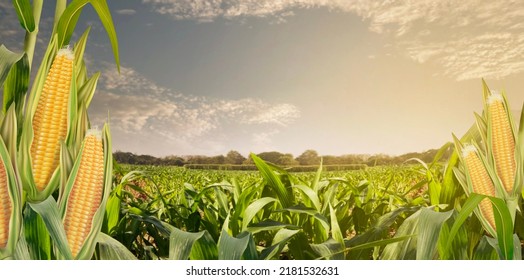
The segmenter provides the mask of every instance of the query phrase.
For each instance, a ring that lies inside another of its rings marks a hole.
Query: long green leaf
[[[488,241],[490,237],[486,236],[483,236],[478,244],[474,253],[473,258],[475,260],[495,260],[499,259],[497,252],[491,245]]]
[[[101,233],[97,236],[97,240],[99,248],[100,260],[135,260],[137,259],[126,247],[116,240],[109,236],[103,233]]]
[[[194,243],[204,235],[204,231],[196,233],[185,232],[180,230],[176,228],[173,228],[170,237],[169,259],[174,260],[187,260],[189,257]]]
[[[50,196],[45,200],[41,202],[37,203],[28,203],[32,209],[40,215],[45,224],[51,238],[53,239],[54,243],[64,258],[69,259],[73,259],[67,240],[66,235],[62,221],[60,218],[61,216],[56,202],[52,196]]]
[[[401,242],[397,242],[387,245],[384,249],[381,259],[386,260],[401,260],[416,259],[417,238],[410,237],[405,240]],[[394,238],[398,237],[407,236],[415,236],[418,232],[419,223],[419,219],[421,211],[417,211],[417,212],[408,217],[400,226],[395,234]]]
[[[469,216],[476,208],[479,203],[483,200],[485,196],[479,195],[475,193],[471,193],[469,198],[465,202],[450,231],[447,245],[446,246],[446,251],[448,251],[455,236],[463,224]]]
[[[311,202],[318,212],[319,211],[321,210],[321,205],[320,200],[318,196],[318,191],[316,191],[313,189],[303,185],[294,185],[291,187],[298,189],[303,193],[306,195],[306,196]],[[315,186],[317,185],[316,183]]]
[[[242,222],[242,231],[246,231],[249,224],[259,211],[269,204],[276,201],[276,199],[274,198],[269,197],[265,197],[254,201],[246,208],[243,214],[244,216]]]
[[[430,209],[426,208],[422,208],[419,218],[418,234],[417,247],[417,260],[429,260],[434,259],[435,254],[437,250],[437,244],[439,236],[440,231],[443,223],[451,217],[453,211],[443,212],[436,212]]]
[[[230,236],[224,229],[220,236],[218,244],[218,260],[240,260],[248,246],[251,236],[247,235],[241,238],[237,238]]]
[[[111,43],[115,60],[118,70],[120,69],[120,64],[118,46],[118,42],[112,18],[109,9],[105,0],[73,0],[64,11],[57,25],[58,41],[58,46],[61,47],[68,44],[74,31],[83,7],[90,2],[97,13],[107,33]]]
[[[293,196],[291,190],[286,187],[282,182],[275,174],[270,166],[265,162],[254,154],[251,154],[252,159],[260,172],[262,176],[267,182],[269,186],[277,195],[282,206],[285,208],[293,205]]]
[[[4,88],[4,98],[3,103],[4,109],[10,108],[11,104],[15,104],[18,127],[22,127],[23,117],[23,111],[25,104],[26,95],[29,85],[30,68],[28,58],[25,52],[21,59],[16,62],[11,69],[5,81]],[[19,136],[19,131],[14,132]]]
[[[295,225],[282,223],[277,221],[271,220],[265,220],[255,224],[252,224],[246,229],[253,234],[263,231],[266,231],[279,230],[283,228],[294,230],[297,229],[301,229],[301,227]]]
[[[272,245],[262,251],[260,258],[266,260],[271,259],[277,256],[279,256],[289,240],[299,232],[301,231],[299,230],[291,230],[283,228],[278,231],[273,238]]]
[[[104,223],[103,226],[102,231],[110,235],[113,230],[118,224],[120,215],[121,201],[122,189],[122,185],[118,185],[113,191],[109,198],[106,206]]]
[[[497,231],[497,237],[500,248],[501,253],[501,257],[507,260],[512,260],[514,252],[513,241],[513,221],[510,213],[508,208],[506,204],[503,199],[493,197],[489,197],[493,205],[495,220]]]
[[[342,260],[344,259],[343,248],[341,244],[337,241],[333,239],[328,239],[327,241],[320,244],[311,244],[311,247],[316,254],[317,254],[319,259],[338,260]]]
[[[13,5],[18,16],[19,21],[21,25],[25,28],[27,32],[32,33],[35,29],[35,21],[33,16],[33,12],[30,1],[28,0],[13,0]]]
[[[330,202],[329,204],[331,223],[331,231],[333,239],[334,239],[341,244],[342,250],[346,249],[345,248],[344,237],[340,229],[337,219],[336,213],[331,204]]]
[[[29,259],[40,260],[51,260],[51,242],[49,234],[43,221],[41,217],[30,207],[26,205],[24,212],[23,226],[24,230],[25,239],[28,246],[28,251],[30,255]]]
[[[12,66],[21,59],[24,55],[24,53],[15,53],[8,50],[4,45],[0,45],[0,86],[3,86],[3,84]],[[7,108],[4,103],[4,112],[5,112]]]

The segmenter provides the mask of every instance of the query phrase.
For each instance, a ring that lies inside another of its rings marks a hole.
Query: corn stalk
[[[57,0],[54,19],[53,31],[46,50],[33,81],[29,81],[35,51],[43,0],[14,0],[13,6],[26,33],[23,53],[10,52],[5,46],[0,45],[0,85],[3,89],[3,102],[0,126],[0,259],[92,259],[97,243],[105,250],[115,251],[106,255],[130,257],[130,253],[120,254],[114,252],[123,252],[120,244],[100,233],[104,217],[105,205],[112,187],[112,156],[109,126],[105,124],[102,131],[92,128],[87,114],[87,110],[95,92],[100,72],[88,77],[83,57],[89,32],[89,27],[74,44],[71,39],[82,10],[89,3],[98,14],[111,42],[116,64],[119,70],[118,41],[106,0]],[[59,196],[58,204],[53,198]]]

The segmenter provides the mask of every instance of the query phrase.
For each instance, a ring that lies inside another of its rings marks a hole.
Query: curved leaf
[[[97,13],[107,33],[111,43],[116,64],[119,72],[120,70],[120,64],[118,46],[118,42],[112,18],[109,9],[105,0],[73,0],[64,11],[58,23],[56,32],[58,33],[58,44],[59,48],[68,44],[74,31],[83,7],[90,2]]]
[[[13,0],[13,5],[17,13],[20,24],[25,28],[28,33],[33,32],[35,29],[35,22],[32,9],[31,4],[29,0]]]
[[[247,229],[247,228],[252,219],[255,217],[258,212],[268,204],[273,202],[277,200],[274,198],[269,197],[265,197],[257,200],[253,202],[248,206],[247,207],[244,212],[244,216],[242,222],[242,231],[248,230]]]
[[[101,260],[138,260],[126,247],[116,240],[109,236],[101,232],[97,237],[97,241],[99,246],[99,254]]]

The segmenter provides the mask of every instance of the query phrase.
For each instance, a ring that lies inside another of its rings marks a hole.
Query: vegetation
[[[310,150],[295,158],[290,154],[268,152],[246,158],[233,150],[225,156],[158,159],[122,153],[114,155],[117,160],[139,164],[164,164],[171,161],[174,166],[120,165],[113,163],[109,126],[100,131],[91,130],[87,109],[95,91],[99,73],[88,78],[83,56],[89,29],[80,37],[71,50],[67,48],[82,8],[90,2],[99,15],[111,41],[118,67],[118,49],[110,13],[104,0],[57,1],[55,27],[45,55],[29,91],[29,79],[42,1],[18,0],[13,3],[26,34],[24,53],[15,53],[0,45],[0,80],[4,99],[0,122],[0,259],[7,259],[277,259],[522,259],[522,243],[524,236],[522,189],[524,182],[524,109],[517,126],[504,94],[494,93],[484,84],[484,111],[475,115],[476,123],[466,134],[437,150],[422,154],[410,154],[393,158],[385,156],[324,156],[322,162],[317,152]],[[250,171],[196,170],[189,168],[206,166],[256,168]],[[330,171],[330,167],[364,167],[356,170]]]
[[[282,166],[318,166],[321,158],[324,166],[339,166],[364,165],[368,166],[387,165],[400,165],[413,158],[417,158],[427,163],[432,162],[439,151],[437,148],[420,153],[408,153],[398,156],[391,156],[382,154],[372,155],[359,155],[353,154],[337,156],[327,155],[319,156],[317,152],[313,150],[307,150],[295,159],[292,154],[284,154],[276,151],[259,153],[257,156],[266,161]],[[138,155],[128,152],[118,151],[114,153],[114,157],[118,163],[124,164],[143,165],[182,166],[195,165],[202,165],[217,166],[217,169],[224,169],[219,165],[231,165],[233,166],[248,165],[255,166],[251,158],[246,158],[237,151],[230,151],[226,155],[208,156],[195,155],[187,156],[170,156],[159,158],[148,155]],[[447,149],[440,157],[440,161],[445,161],[450,155],[453,149]],[[241,168],[234,170],[244,170]]]

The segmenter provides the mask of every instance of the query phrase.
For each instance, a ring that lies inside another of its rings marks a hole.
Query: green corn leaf
[[[254,154],[251,154],[252,159],[260,172],[262,176],[267,182],[270,188],[276,193],[281,204],[285,208],[290,206],[294,204],[293,203],[294,199],[290,188],[287,188],[279,178],[275,174],[270,166],[265,162]]]
[[[49,196],[47,199],[39,203],[28,203],[31,208],[37,213],[39,214],[45,224],[50,236],[54,242],[61,255],[66,259],[73,259],[67,240],[66,235],[62,221],[60,218],[61,216],[56,202],[52,196]]]
[[[59,20],[56,31],[58,35],[58,46],[61,47],[68,44],[74,31],[83,7],[87,4],[90,3],[97,13],[107,33],[112,46],[114,57],[118,70],[120,69],[120,65],[117,36],[109,9],[105,0],[74,0],[67,6]]]
[[[319,185],[320,177],[322,172],[323,164],[323,160],[321,159],[319,167],[315,175],[315,177],[312,183],[311,188],[316,193],[320,192],[319,191]],[[317,208],[318,210],[318,207]]]
[[[0,45],[0,86],[3,86],[3,84],[9,73],[14,64],[16,63],[23,58],[24,54],[25,53],[20,53],[20,54],[9,51],[4,45]],[[7,107],[4,103],[3,108],[4,113],[7,110],[8,106]]]
[[[104,222],[102,229],[102,231],[110,235],[117,226],[120,219],[121,198],[122,194],[122,185],[118,185],[112,192],[109,198],[106,206]]]
[[[437,249],[437,245],[440,232],[443,223],[449,219],[453,213],[453,211],[443,212],[436,212],[430,209],[426,208],[422,208],[420,213],[419,220],[418,230],[417,249],[416,258],[419,260],[430,260],[434,259]]]
[[[286,208],[278,211],[288,211],[292,213],[295,213],[306,214],[312,217],[317,221],[318,221],[324,230],[325,232],[329,232],[330,226],[327,218],[316,210],[312,208],[308,208],[303,205],[296,205],[298,206],[294,206]]]
[[[218,252],[217,245],[213,238],[208,231],[204,231],[204,235],[194,243],[189,257],[192,260],[218,260]]]
[[[100,72],[97,72],[83,84],[80,88],[78,92],[78,97],[79,103],[85,104],[85,107],[88,108],[94,95],[99,77],[100,77]]]
[[[450,231],[454,223],[457,216],[457,210],[451,210],[452,214],[450,218],[443,222],[440,229],[437,246],[440,260],[458,260],[469,259],[473,254],[473,249],[480,239],[482,230],[482,227],[477,219],[471,219],[467,225],[463,225],[455,235],[452,241],[450,249],[447,247]]]
[[[320,244],[312,244],[310,245],[313,251],[317,254],[318,258],[318,259],[339,260],[343,260],[344,256],[343,252],[344,250],[341,244],[337,241],[333,239],[328,239],[327,241]]]
[[[174,260],[188,260],[192,249],[195,242],[204,236],[205,231],[200,232],[196,233],[185,232],[173,227],[170,236],[169,259]]]
[[[20,237],[16,245],[16,250],[15,250],[13,259],[18,260],[31,260],[31,255],[29,251],[28,244],[27,244],[24,231],[20,232]]]
[[[2,248],[0,248],[0,259],[7,257],[11,257],[15,250],[16,246],[23,222],[22,211],[22,194],[21,187],[19,183],[18,175],[15,172],[16,164],[11,159],[8,151],[2,138],[0,138],[0,160],[2,163],[6,178],[5,185],[1,188],[7,188],[8,197],[10,200],[12,212],[9,218],[10,224],[8,232],[7,244]]]
[[[9,108],[2,121],[0,125],[0,135],[5,145],[6,151],[10,158],[13,167],[17,167],[17,136],[18,126],[16,114],[14,105]]]
[[[242,257],[243,260],[258,260],[259,258],[256,244],[254,239],[251,233],[246,231],[244,231],[237,235],[236,238],[241,239],[246,238],[248,239],[248,243],[246,249],[243,254]]]
[[[290,239],[297,234],[301,230],[291,230],[283,228],[278,231],[273,238],[272,245],[262,251],[260,258],[265,260],[272,259],[277,256],[279,256],[284,248],[287,244]]]
[[[478,244],[474,253],[473,258],[475,260],[498,260],[499,258],[497,252],[493,246],[488,242],[488,239],[493,239],[487,236],[483,236]]]
[[[504,200],[497,198],[493,197],[489,197],[493,205],[494,214],[495,218],[495,222],[497,230],[497,238],[500,249],[501,254],[501,258],[508,260],[512,260],[514,255],[513,236],[513,220]]]
[[[333,239],[334,239],[341,244],[342,250],[346,250],[345,249],[344,237],[340,229],[337,219],[336,213],[331,204],[329,203],[330,214],[331,222],[331,231]]]
[[[451,247],[451,244],[455,236],[458,232],[461,227],[472,212],[476,209],[478,204],[483,200],[485,196],[479,195],[475,193],[471,193],[470,196],[463,205],[461,210],[456,218],[454,223],[450,231],[446,247],[446,251],[449,251]]]
[[[3,103],[4,108],[4,112],[12,105],[10,104],[15,104],[16,108],[16,114],[18,121],[19,128],[21,127],[23,118],[22,118],[25,101],[26,93],[28,89],[29,85],[30,68],[27,54],[26,56],[25,52],[21,59],[16,62],[12,67],[5,81],[3,94],[4,98]],[[17,130],[15,133],[19,133]]]
[[[218,243],[218,260],[240,260],[244,254],[247,248],[250,241],[251,236],[249,235],[244,236],[241,238],[237,238],[230,236],[224,229],[220,236]]]
[[[100,260],[135,260],[137,259],[126,247],[116,240],[109,236],[103,233],[100,233],[97,238],[97,240],[99,251]]]
[[[265,220],[258,223],[252,224],[246,230],[253,234],[263,231],[268,231],[279,230],[283,228],[289,229],[291,230],[302,229],[300,228],[302,227],[291,224],[286,224],[278,221],[270,220]]]
[[[26,205],[24,212],[23,224],[25,241],[28,247],[29,259],[40,260],[51,260],[52,256],[51,249],[51,240],[45,224],[41,217],[33,210],[30,206]]]
[[[274,198],[269,197],[265,197],[254,201],[246,208],[243,214],[244,216],[242,222],[242,231],[243,231],[247,230],[248,226],[252,220],[260,210],[261,210],[267,205],[271,203],[276,201],[276,199]]]
[[[33,12],[30,1],[28,0],[13,0],[13,5],[18,16],[19,21],[22,26],[26,31],[30,33],[34,31],[35,29],[35,21],[33,16]]]
[[[418,233],[419,225],[419,219],[421,211],[417,211],[406,219],[400,226],[395,234],[394,238],[404,236],[411,236],[411,237],[401,241],[386,245],[382,254],[381,259],[384,260],[407,260],[416,259],[417,242],[417,238],[411,238]]]
[[[88,37],[91,27],[89,26],[75,44],[73,49],[74,55],[74,62],[75,76],[79,77],[79,74],[82,69],[83,59],[85,51],[85,49]]]
[[[321,203],[318,196],[318,191],[316,191],[313,189],[303,185],[293,185],[292,187],[300,190],[308,199],[316,209],[318,211],[322,210],[321,209]],[[315,186],[317,185],[316,183]]]

